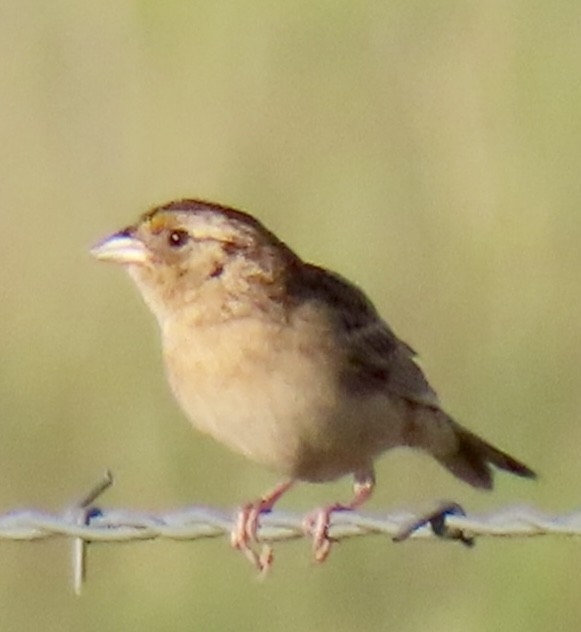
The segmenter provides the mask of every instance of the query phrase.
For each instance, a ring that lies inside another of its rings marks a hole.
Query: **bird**
[[[270,565],[271,550],[255,551],[259,519],[298,481],[322,483],[353,475],[353,498],[347,503],[332,503],[311,513],[304,524],[312,536],[315,560],[324,561],[330,552],[329,525],[334,511],[358,509],[372,494],[375,484],[374,461],[385,452],[398,446],[426,451],[455,477],[476,488],[493,488],[493,467],[526,478],[536,478],[534,470],[462,426],[445,412],[417,361],[415,350],[396,336],[364,291],[337,273],[305,261],[250,213],[198,199],[180,199],[152,208],[131,225],[101,240],[90,252],[98,259],[124,265],[159,324],[166,375],[175,398],[195,428],[281,476],[281,482],[272,490],[240,508],[231,543],[261,569]]]

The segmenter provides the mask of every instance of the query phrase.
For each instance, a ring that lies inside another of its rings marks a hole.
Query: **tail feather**
[[[463,428],[451,419],[456,438],[456,448],[454,452],[438,456],[438,460],[455,476],[476,487],[486,489],[492,489],[493,481],[491,466],[501,469],[521,477],[530,478],[536,478],[535,472],[518,460],[488,443],[476,435]]]

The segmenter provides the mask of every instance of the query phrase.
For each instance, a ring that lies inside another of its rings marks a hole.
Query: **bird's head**
[[[203,201],[185,199],[154,208],[145,214],[134,224],[108,237],[95,246],[90,252],[99,260],[115,262],[126,266],[160,323],[186,306],[190,306],[201,315],[208,310],[215,312],[207,316],[215,319],[222,312],[225,319],[233,307],[275,296],[284,285],[286,272],[297,259],[290,249],[253,217],[243,212]]]

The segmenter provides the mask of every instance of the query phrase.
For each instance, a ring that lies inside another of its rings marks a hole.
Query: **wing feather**
[[[360,392],[383,388],[412,402],[439,408],[438,398],[415,360],[416,354],[411,347],[399,339],[381,317],[372,303],[360,289],[339,275],[310,264],[302,268],[301,279],[293,286],[303,300],[322,301],[328,308],[328,313],[335,321],[339,345],[345,351],[348,361],[344,377],[348,386]]]

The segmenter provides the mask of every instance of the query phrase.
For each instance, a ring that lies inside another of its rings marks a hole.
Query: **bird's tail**
[[[491,489],[493,485],[491,466],[495,467],[525,478],[536,478],[535,472],[521,462],[499,449],[493,446],[466,429],[448,417],[455,435],[455,449],[444,454],[437,454],[436,459],[454,475],[475,487],[486,489]]]

